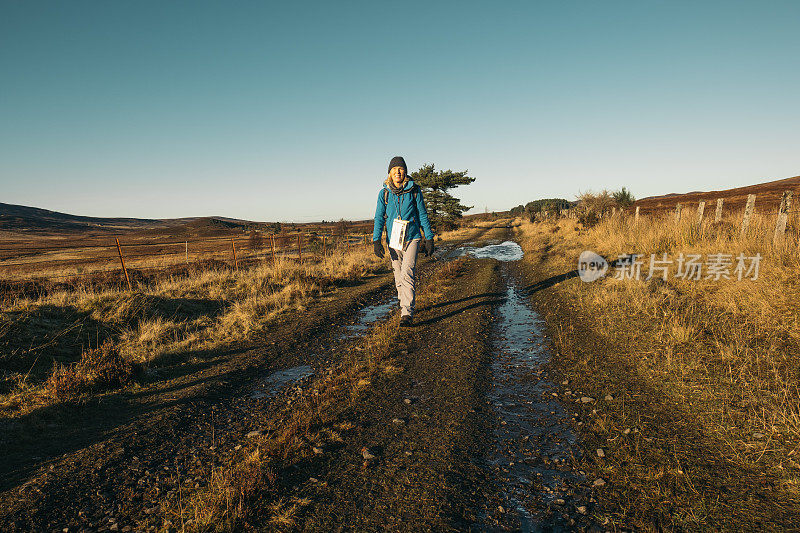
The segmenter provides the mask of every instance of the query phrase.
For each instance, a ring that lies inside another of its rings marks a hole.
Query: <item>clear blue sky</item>
[[[455,193],[476,210],[502,210],[539,197],[574,197],[580,190],[627,187],[637,196],[731,187],[800,175],[800,2],[751,1],[352,2],[0,1],[0,202],[23,204],[84,215],[152,217],[219,215],[259,220],[310,220],[371,217],[389,158],[403,154],[412,170],[430,161],[441,168],[468,169],[477,181]]]

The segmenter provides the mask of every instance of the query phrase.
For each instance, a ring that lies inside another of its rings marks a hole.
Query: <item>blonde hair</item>
[[[393,185],[393,181],[390,173],[385,180],[384,182],[387,186],[391,186]],[[403,189],[410,179],[408,175],[406,174],[402,183],[399,188]]]

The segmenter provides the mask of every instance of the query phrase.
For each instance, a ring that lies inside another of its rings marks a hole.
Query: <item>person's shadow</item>
[[[539,281],[521,289],[521,291],[524,296],[528,296],[545,289],[552,287],[557,284],[562,282],[579,276],[579,271],[576,269],[562,274],[556,275],[546,279]]]
[[[490,292],[439,303],[419,310],[428,310],[436,308],[440,308],[476,299],[485,298],[479,301],[475,301],[469,304],[434,317],[414,323],[414,326],[424,326],[442,321],[472,309],[485,306],[491,306],[504,303],[506,299],[504,294],[494,292]]]
[[[419,311],[427,311],[457,304],[472,300],[480,300],[431,318],[414,323],[414,326],[424,326],[442,321],[474,308],[490,305],[503,304],[506,300],[506,294],[497,292],[486,292],[488,293],[479,294],[444,302],[442,302],[419,309]],[[539,291],[546,289],[573,278],[579,277],[579,270],[576,269],[541,280],[519,290],[523,296],[528,297]],[[620,260],[613,260],[608,262],[609,269],[615,268],[620,264]]]
[[[532,284],[522,289],[524,295],[529,296],[537,292],[551,287],[564,281],[580,276],[579,270],[575,269],[562,274],[556,275]],[[608,270],[619,267],[622,263],[622,259],[617,259],[608,261]]]

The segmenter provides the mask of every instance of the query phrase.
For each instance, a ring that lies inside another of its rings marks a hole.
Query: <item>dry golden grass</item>
[[[544,255],[551,274],[575,270],[580,252],[591,249],[611,260],[622,254],[637,253],[643,255],[642,279],[613,280],[614,268],[603,280],[584,284],[576,279],[558,286],[573,307],[592,318],[582,325],[621,350],[644,383],[663,394],[663,402],[686,408],[699,432],[725,445],[717,452],[742,467],[762,471],[779,478],[786,493],[800,497],[800,466],[797,455],[800,445],[800,288],[797,275],[800,264],[794,228],[780,246],[771,244],[775,217],[754,217],[747,235],[740,235],[740,218],[734,216],[717,224],[696,225],[694,214],[687,212],[677,224],[672,216],[639,219],[618,217],[607,219],[590,229],[581,229],[573,219],[534,224],[523,222],[518,230],[521,243],[530,260],[538,261]],[[666,282],[659,278],[646,281],[651,253],[676,259],[679,254],[725,254],[750,256],[762,255],[758,279],[676,280],[674,263]],[[705,527],[704,513],[693,507],[683,519],[683,527]],[[570,332],[560,332],[555,340],[561,354],[571,351]],[[607,430],[610,422],[597,418],[598,431]],[[582,362],[589,367],[601,364],[595,359]],[[649,475],[659,479],[665,475],[654,470]]]
[[[135,377],[136,367],[122,358],[114,345],[109,341],[97,348],[85,351],[78,362],[72,365],[58,365],[44,384],[44,392],[47,396],[60,400],[70,400],[89,390],[103,390],[121,386],[131,381]]]
[[[741,236],[731,220],[697,229],[691,217],[685,217],[678,225],[667,217],[663,219],[642,219],[637,223],[621,218],[606,221],[589,230],[576,231],[573,220],[558,221],[559,231],[548,254],[563,259],[564,269],[575,268],[579,253],[587,248],[611,259],[628,252],[646,255],[641,280],[615,280],[608,276],[601,282],[571,285],[577,305],[598,310],[595,328],[600,331],[606,328],[627,339],[631,346],[648,348],[641,364],[669,379],[674,392],[683,397],[699,397],[713,404],[731,396],[749,406],[742,420],[729,420],[731,414],[725,411],[710,413],[710,421],[718,430],[728,433],[726,427],[735,426],[737,435],[758,432],[768,435],[782,434],[800,440],[800,412],[797,357],[800,352],[800,285],[797,274],[800,264],[800,257],[795,246],[772,247],[768,223],[761,229],[757,220],[751,227],[753,235],[766,237]],[[674,278],[674,265],[667,282],[645,280],[651,253],[676,258],[679,253],[708,255],[714,253],[762,255],[758,279],[682,280]],[[523,228],[523,247],[530,251],[543,242],[541,236],[552,232],[553,226],[524,223]],[[742,460],[761,454],[744,451]]]
[[[158,280],[132,293],[108,289],[81,289],[59,292],[39,298],[21,298],[4,307],[0,313],[0,354],[6,374],[0,404],[5,416],[16,414],[30,406],[55,399],[51,392],[55,389],[41,386],[55,365],[61,373],[87,370],[77,360],[104,341],[110,342],[124,361],[145,366],[158,365],[191,358],[196,353],[217,349],[244,340],[265,327],[274,316],[290,308],[303,308],[311,298],[329,289],[337,282],[357,279],[386,269],[385,261],[373,257],[371,248],[359,246],[340,250],[319,260],[309,260],[302,263],[280,258],[237,271],[226,269],[207,270],[193,277],[176,276]]]
[[[165,516],[176,524],[180,524],[182,529],[199,530],[206,530],[212,525],[219,529],[230,529],[246,511],[246,506],[257,493],[271,490],[276,482],[275,474],[270,467],[270,462],[262,457],[260,449],[257,448],[245,454],[237,463],[226,469],[222,467],[215,468],[210,477],[208,485],[203,489],[192,493],[189,501],[184,506],[183,497],[179,498],[178,507],[164,506]],[[282,516],[287,519],[291,516],[284,511]]]
[[[6,242],[7,247],[19,246],[18,254],[7,254],[0,258],[0,277],[5,280],[18,280],[68,278],[106,271],[119,272],[120,268],[119,256],[113,238],[106,239],[101,247],[76,245],[70,248],[70,241],[59,242],[55,247],[47,251],[48,241],[39,236],[36,246],[40,251],[26,249],[27,243],[17,245],[12,242]],[[215,238],[209,240],[189,241],[187,249],[183,242],[164,244],[122,240],[126,267],[130,270],[157,270],[187,266],[205,261],[221,263],[234,263],[230,238]],[[272,251],[268,239],[256,248],[251,247],[249,242],[239,237],[236,246],[238,261],[271,260]],[[356,249],[364,243],[364,236],[360,234],[326,238],[326,249],[340,253],[348,248]],[[283,235],[276,238],[275,256],[285,260],[298,258],[296,235]],[[303,238],[303,258],[319,258],[322,254],[322,236],[308,235]]]

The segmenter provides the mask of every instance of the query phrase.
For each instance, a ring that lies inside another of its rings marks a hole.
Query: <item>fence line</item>
[[[99,248],[114,248],[115,244],[99,244],[95,243],[89,244],[82,244],[78,242],[68,245],[61,245],[45,246],[37,245],[25,247],[29,251],[46,251],[69,250],[75,250]],[[184,244],[186,239],[178,241],[154,242],[121,242],[121,247],[146,246],[155,246],[160,245],[167,246]],[[20,247],[31,241],[19,241],[11,245],[7,243],[0,245],[0,251],[18,251]],[[231,238],[229,234],[225,236],[211,237],[203,238],[201,242],[207,242],[226,241]]]
[[[300,261],[327,256],[334,246],[368,245],[371,239],[370,234],[301,234],[282,234],[210,237],[205,239],[158,242],[126,242],[123,237],[117,237],[109,244],[100,244],[67,246],[60,243],[54,246],[25,246],[22,242],[12,247],[7,244],[0,246],[0,281],[6,284],[23,283],[34,281],[76,279],[112,272],[120,273],[126,284],[131,288],[131,279],[129,271],[136,272],[167,270],[182,266],[185,255],[185,265],[201,265],[206,261],[218,261],[230,264],[237,271],[240,263],[262,260],[276,260],[280,258]],[[146,259],[167,259],[168,264],[157,265],[147,264]],[[82,255],[92,251],[108,251],[102,255]],[[52,257],[53,254],[69,254],[69,258]],[[109,264],[117,261],[117,267],[108,268]],[[176,250],[168,250],[172,246],[182,246]],[[162,248],[156,252],[147,249]],[[65,274],[63,270],[76,270]],[[194,245],[194,250],[190,250],[190,245]],[[135,264],[144,260],[145,264]]]
[[[800,206],[793,202],[793,191],[787,190],[781,194],[780,204],[775,205],[772,195],[766,208],[757,202],[758,196],[754,194],[749,194],[743,208],[738,202],[732,212],[741,214],[739,233],[743,236],[750,232],[751,221],[754,215],[762,217],[775,217],[775,225],[772,234],[772,246],[781,246],[785,241],[785,236],[791,220],[794,213],[800,213]],[[599,212],[595,212],[596,219],[602,219],[608,217],[628,216],[632,214],[634,223],[638,223],[641,217],[646,216],[670,215],[676,224],[680,222],[684,210],[692,204],[684,202],[678,202],[673,207],[647,208],[637,205],[631,214],[631,209],[609,207]],[[568,218],[581,218],[579,206],[554,212],[543,212],[534,214],[537,220],[551,218],[552,216]],[[708,199],[696,201],[695,222],[697,226],[702,226]],[[724,208],[728,207],[724,198],[717,198],[713,222],[718,223],[722,222]],[[797,229],[800,224],[796,222],[793,227]],[[590,211],[583,211],[584,216]]]

